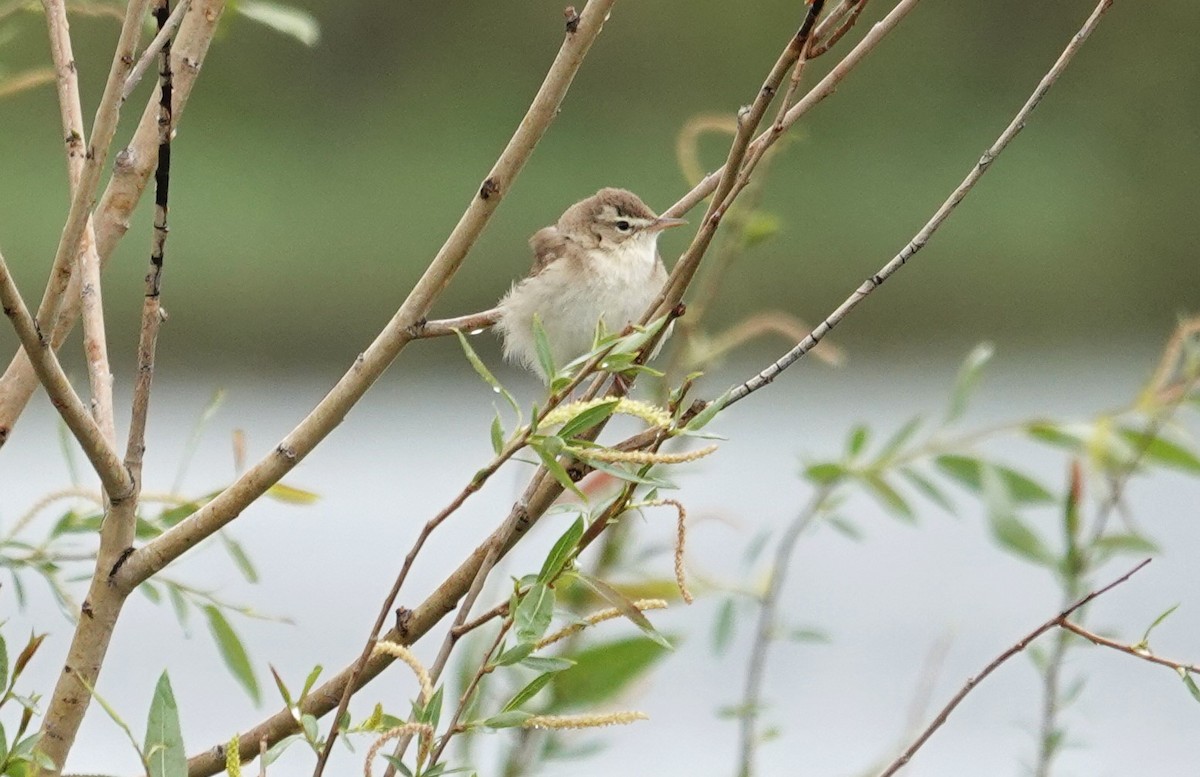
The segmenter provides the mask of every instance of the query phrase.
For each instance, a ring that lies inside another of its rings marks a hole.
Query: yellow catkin
[[[672,499],[660,499],[642,503],[639,507],[672,506],[677,510],[677,532],[674,556],[674,571],[676,582],[682,598],[688,604],[693,603],[694,598],[686,585],[684,570],[684,554],[686,535],[686,510],[680,501]]]
[[[412,670],[420,683],[422,703],[427,704],[433,694],[432,684],[427,670],[410,650],[405,646],[392,642],[381,642],[376,645],[374,653],[385,653],[405,662]]]
[[[372,763],[378,755],[380,751],[387,743],[404,735],[415,734],[425,739],[431,740],[435,732],[430,724],[420,723],[408,723],[387,731],[376,740],[368,751],[364,764],[364,777],[373,777]]]
[[[526,728],[565,729],[580,729],[619,725],[627,725],[637,721],[650,719],[645,713],[638,711],[621,711],[623,712],[553,716],[534,716],[526,720],[522,725]]]
[[[658,406],[641,401],[621,398],[614,409],[613,414],[630,415],[641,419],[650,425],[662,428],[668,428],[672,422],[670,414]],[[611,401],[605,397],[591,400],[571,402],[560,406],[548,412],[542,420],[542,425],[555,425],[565,423],[583,411]]]
[[[560,641],[590,626],[622,616],[621,611],[616,608],[608,608],[591,614],[585,617],[582,623],[574,623],[542,639],[535,645],[539,649]],[[633,607],[640,611],[663,609],[668,608],[668,603],[661,599],[643,599],[632,602]]]
[[[225,752],[225,769],[228,777],[241,777],[240,744],[239,735],[235,733],[227,744]]]
[[[676,464],[694,461],[709,455],[716,451],[718,446],[713,444],[696,450],[682,453],[657,453],[649,451],[622,451],[613,449],[599,448],[582,450],[577,452],[583,458],[608,462],[646,464]]]

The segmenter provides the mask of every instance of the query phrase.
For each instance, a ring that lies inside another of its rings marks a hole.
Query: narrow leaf
[[[1053,495],[1040,484],[1015,470],[995,465],[987,465],[996,471],[1002,479],[1008,493],[1016,503],[1043,503],[1055,501]],[[982,493],[982,470],[987,462],[974,458],[957,455],[942,455],[935,458],[936,466],[969,490]]]
[[[219,609],[211,604],[203,608],[207,619],[210,632],[228,669],[243,687],[257,706],[261,700],[261,692],[248,656],[240,639]]]
[[[187,777],[187,761],[178,714],[178,706],[171,687],[168,675],[165,670],[158,680],[149,710],[144,749],[150,768],[150,777]]]
[[[732,639],[736,613],[734,599],[726,598],[719,607],[715,621],[712,640],[714,652],[718,655],[723,655],[728,647]]]
[[[666,649],[656,642],[640,637],[604,643],[584,650],[573,656],[578,664],[571,669],[554,675],[552,686],[554,694],[553,708],[573,707],[592,708],[616,697],[667,653]]]
[[[1121,434],[1133,447],[1134,451],[1141,451],[1146,460],[1196,474],[1200,472],[1200,458],[1187,449],[1160,436],[1150,436],[1142,431],[1131,429],[1122,429]]]
[[[564,423],[557,434],[564,439],[569,439],[591,428],[611,416],[618,405],[620,400],[615,399],[610,401],[604,402],[585,409]]]
[[[585,526],[582,516],[579,516],[556,542],[544,562],[537,579],[539,583],[549,584],[556,578],[573,554],[579,541],[584,534]]]
[[[945,420],[949,423],[954,421],[961,417],[978,382],[983,369],[993,356],[995,348],[989,343],[981,343],[972,350],[963,363],[956,378]]]
[[[534,339],[536,353],[541,370],[548,380],[555,376],[557,372],[546,331],[538,314],[534,313],[532,320],[532,332]]]
[[[507,712],[519,709],[547,686],[554,677],[554,673],[548,672],[537,676],[511,698],[502,708],[502,712]]]
[[[618,610],[621,614],[635,624],[649,638],[664,648],[671,649],[671,643],[653,625],[645,615],[636,607],[632,601],[619,591],[602,580],[584,575],[579,575],[579,580],[584,583],[603,599]]]
[[[266,495],[274,500],[288,504],[304,506],[313,504],[320,499],[319,494],[282,483],[276,483],[267,490]]]
[[[320,27],[315,17],[306,11],[299,8],[270,0],[239,0],[232,8],[242,15],[299,42],[308,47],[314,47],[320,39]]]
[[[514,616],[514,623],[516,636],[520,643],[535,643],[544,635],[552,619],[555,596],[553,589],[542,583],[535,583],[521,599]]]

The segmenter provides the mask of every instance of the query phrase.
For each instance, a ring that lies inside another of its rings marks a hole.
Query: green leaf
[[[953,422],[962,416],[981,375],[982,371],[994,354],[994,346],[989,343],[981,343],[972,350],[961,366],[952,389],[950,402],[945,419],[946,423]]]
[[[593,590],[598,595],[614,607],[625,617],[636,625],[649,638],[664,648],[672,649],[670,642],[656,629],[643,612],[638,609],[631,600],[615,588],[600,579],[580,574],[578,579]]]
[[[495,454],[499,455],[502,451],[504,447],[504,431],[498,410],[491,424],[490,434],[491,442]]]
[[[514,398],[493,375],[470,345],[465,335],[460,330],[455,330],[462,349],[468,361],[482,380],[490,386],[496,394],[500,394],[507,400],[520,420],[521,416],[520,407]]]
[[[635,469],[589,457],[587,448],[572,449],[572,454],[586,461],[589,466],[598,471],[609,474],[618,479],[626,482],[658,488],[665,488],[672,489],[676,488],[674,483],[666,479],[649,474],[649,466],[640,466]]]
[[[8,688],[8,675],[9,669],[7,645],[1,633],[0,636],[0,692]]]
[[[563,671],[572,667],[576,662],[570,659],[558,657],[544,656],[528,656],[520,661],[521,666],[540,672],[551,673]]]
[[[190,612],[189,606],[183,594],[176,585],[168,585],[167,589],[172,606],[180,626],[186,630],[188,624]]]
[[[1077,428],[1069,428],[1047,421],[1039,421],[1027,425],[1024,430],[1032,439],[1045,444],[1075,452],[1083,450],[1087,443],[1087,434]]]
[[[935,458],[935,464],[945,474],[953,478],[969,490],[981,494],[983,487],[981,472],[986,465],[998,473],[1003,481],[1007,492],[1016,503],[1045,503],[1055,501],[1053,495],[1039,483],[1016,471],[1002,466],[988,464],[982,460],[964,456],[947,454]]]
[[[274,745],[269,748],[263,758],[263,764],[268,767],[275,762],[290,745],[303,740],[302,734],[292,734],[282,739]]]
[[[543,444],[531,440],[530,445],[536,453],[549,474],[564,488],[573,492],[586,502],[586,497],[571,478],[565,467],[557,460],[556,455],[548,451]],[[556,440],[560,438],[552,437],[550,438],[542,438],[542,440]]]
[[[858,542],[863,540],[864,535],[858,527],[847,518],[835,514],[829,516],[825,519],[829,526],[839,533],[851,540]]]
[[[1127,428],[1120,430],[1120,434],[1128,441],[1135,451],[1141,451],[1144,458],[1149,461],[1193,473],[1200,473],[1200,458],[1187,449],[1160,436],[1150,436],[1142,431]]]
[[[569,439],[591,428],[611,416],[619,403],[620,399],[613,399],[585,409],[564,423],[557,434],[564,439]]]
[[[227,552],[246,581],[250,583],[257,583],[259,579],[257,572],[252,562],[241,544],[236,541],[225,532],[220,532],[219,536]]]
[[[401,759],[395,756],[386,754],[381,754],[381,757],[391,765],[404,777],[414,777],[413,772],[405,765]]]
[[[736,614],[735,603],[732,598],[726,598],[719,607],[715,621],[713,633],[713,650],[718,655],[723,655],[732,639]]]
[[[293,39],[310,48],[315,46],[320,38],[320,26],[315,17],[302,9],[269,0],[239,0],[232,8],[242,15],[250,19]]]
[[[497,667],[510,665],[525,661],[530,655],[535,647],[536,640],[528,642],[520,642],[512,647],[502,652],[491,664]]]
[[[6,733],[2,725],[0,725],[0,765],[5,764],[8,760],[8,742]]]
[[[574,656],[577,663],[572,669],[556,674],[552,683],[555,708],[571,707],[592,708],[621,694],[629,684],[635,680],[666,654],[666,648],[651,640],[638,637],[629,639],[604,643],[584,650]]]
[[[1147,645],[1151,632],[1162,623],[1180,607],[1180,603],[1177,603],[1159,615],[1146,629],[1138,645],[1144,647]]]
[[[304,683],[300,697],[300,703],[305,700],[316,681],[323,670],[323,665],[316,665],[310,672]]]
[[[557,372],[547,335],[539,315],[535,312],[532,319],[532,331],[536,353],[541,370],[548,380],[555,376]]]
[[[918,415],[909,420],[894,433],[887,441],[876,458],[876,462],[886,462],[902,450],[921,426],[922,420]]]
[[[1121,553],[1139,555],[1158,555],[1161,551],[1160,547],[1152,541],[1139,535],[1128,533],[1105,534],[1093,543],[1093,549],[1100,551],[1106,555],[1113,555]]]
[[[1200,702],[1200,689],[1192,678],[1190,673],[1186,669],[1180,668],[1177,671],[1189,692],[1196,701]]]
[[[901,468],[898,474],[925,497],[951,515],[955,515],[955,509],[953,504],[945,494],[927,478],[919,472],[910,468]]]
[[[1011,496],[1001,475],[995,468],[988,466],[982,469],[983,492],[984,500],[987,507],[991,531],[1000,546],[1019,556],[1039,565],[1053,568],[1058,564],[1055,556],[1036,533],[1019,519],[1015,513]]]
[[[863,482],[877,501],[895,516],[907,522],[912,523],[916,520],[915,514],[910,506],[901,494],[892,487],[880,474],[869,472],[860,476]]]
[[[294,702],[290,692],[277,670],[271,665],[269,665],[269,670],[271,674],[282,699],[289,710],[294,707]]]
[[[311,743],[318,743],[320,734],[318,722],[314,715],[307,713],[301,714],[299,722],[301,726],[305,739]]]
[[[261,692],[248,656],[240,639],[219,609],[212,605],[207,605],[203,608],[207,619],[209,629],[217,645],[222,658],[228,669],[243,687],[257,706],[261,700]]]
[[[502,708],[502,712],[506,712],[517,710],[530,700],[549,684],[556,674],[552,672],[547,672],[537,676],[511,698]]]
[[[535,643],[544,635],[551,622],[555,600],[554,589],[541,582],[533,584],[522,598],[514,615],[515,635],[520,643]]]
[[[869,438],[869,429],[864,425],[858,424],[852,430],[847,441],[847,456],[852,459],[858,456],[864,449]]]
[[[187,777],[187,759],[181,732],[177,703],[170,685],[168,674],[165,670],[159,679],[154,692],[148,716],[147,729],[143,751],[150,765],[150,777]]]
[[[833,462],[821,462],[807,466],[802,475],[815,484],[820,485],[832,485],[847,475],[848,471],[843,465]]]
[[[719,397],[711,402],[685,426],[685,431],[690,432],[698,431],[712,421],[723,408],[730,398],[730,392],[727,391]]]
[[[585,524],[581,515],[572,524],[564,534],[558,539],[545,560],[537,579],[539,583],[548,584],[555,579],[572,556],[578,543],[584,534]]]
[[[488,728],[495,729],[502,729],[522,726],[529,718],[533,717],[530,713],[514,710],[500,713],[490,717],[478,723],[477,725]]]

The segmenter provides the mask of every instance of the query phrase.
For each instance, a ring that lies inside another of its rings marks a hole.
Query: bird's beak
[[[669,228],[683,226],[688,223],[686,220],[678,218],[660,217],[646,227],[646,231],[653,232],[661,231]]]

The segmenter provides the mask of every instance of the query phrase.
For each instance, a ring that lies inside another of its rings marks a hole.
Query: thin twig
[[[86,159],[78,186],[71,200],[69,211],[56,252],[50,277],[36,315],[36,320],[41,331],[49,333],[53,329],[71,277],[95,193],[118,122],[120,103],[120,88],[133,63],[133,58],[150,0],[130,0],[127,6],[124,20],[107,81],[95,117],[87,148]]]
[[[126,451],[126,464],[133,477],[140,483],[145,444],[145,435],[154,370],[157,340],[164,316],[161,306],[161,287],[168,227],[169,194],[172,132],[172,94],[171,43],[168,36],[160,45],[159,93],[160,97],[158,162],[155,175],[155,208],[149,265],[146,276],[142,315],[138,346],[138,364],[131,406],[131,418]],[[153,13],[157,20],[160,34],[166,30],[170,17],[169,0],[155,0]]]
[[[476,313],[454,318],[419,322],[413,327],[413,338],[430,338],[454,335],[456,331],[461,331],[467,334],[474,334],[491,327],[499,320],[500,311],[497,307]]]
[[[190,5],[191,0],[181,0],[164,24],[160,24],[157,33],[133,67],[123,85],[120,99],[123,104],[132,94],[135,88],[159,54],[162,50],[169,50],[171,38],[175,30],[180,24]]]
[[[103,268],[128,229],[131,216],[155,167],[158,132],[158,96],[156,92],[149,98],[131,142],[116,157],[111,177],[93,216],[97,252]],[[174,117],[177,125],[225,7],[225,0],[194,0],[192,13],[186,15],[174,42]],[[0,448],[10,437],[12,430],[39,383],[29,358],[22,347],[13,357],[0,379]],[[72,273],[50,341],[56,351],[65,342],[80,314],[81,279],[79,274]],[[81,135],[79,153],[84,154]]]
[[[72,387],[55,354],[41,338],[37,326],[17,288],[2,254],[0,254],[0,300],[5,314],[9,317],[22,344],[31,357],[33,366],[51,401],[76,439],[99,476],[104,490],[114,503],[127,498],[133,491],[132,481],[116,452],[105,438],[103,432],[89,413],[86,406]]]
[[[1080,625],[1064,617],[1059,619],[1058,624],[1061,628],[1080,636],[1099,646],[1107,647],[1152,663],[1168,667],[1180,672],[1191,674],[1200,674],[1200,665],[1182,662],[1155,655],[1146,648],[1141,646],[1122,643],[1099,635],[1092,632]]]
[[[927,223],[901,251],[878,272],[869,278],[803,340],[774,363],[755,376],[729,391],[726,407],[742,399],[771,382],[780,374],[814,347],[863,300],[923,248],[930,238],[972,189],[996,158],[1024,127],[1029,116],[1062,73],[1112,4],[1113,0],[1101,0],[1081,29],[1071,40],[1051,69],[1047,72],[1030,97],[996,141],[983,155],[960,184]]]
[[[84,319],[84,346],[92,399],[92,413],[109,444],[115,447],[116,441],[112,394],[112,376],[108,358],[100,281],[100,262],[96,250],[93,220],[89,216],[83,232],[78,259],[80,268],[79,303]],[[65,3],[61,0],[42,0],[48,30],[51,55],[54,66],[71,196],[77,194],[85,164],[85,143],[77,64],[74,58]]]
[[[946,721],[949,716],[968,694],[988,676],[1011,657],[1021,652],[1031,643],[1046,632],[1062,624],[1076,611],[1100,596],[1125,582],[1149,563],[1151,559],[1146,559],[1129,571],[1109,584],[1086,595],[1024,636],[998,656],[977,675],[968,679],[964,685],[904,752],[881,772],[879,777],[889,777],[897,772],[910,761],[913,756]]]
[[[791,522],[779,540],[765,590],[760,600],[758,616],[746,672],[739,719],[739,777],[750,777],[754,772],[754,758],[758,742],[757,721],[762,701],[762,685],[765,678],[766,660],[776,622],[776,615],[783,587],[797,541],[804,532],[820,514],[832,493],[832,487],[822,487],[815,492],[807,505]]]

